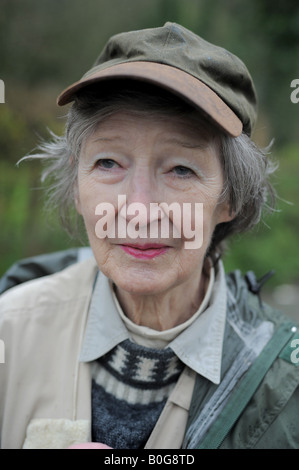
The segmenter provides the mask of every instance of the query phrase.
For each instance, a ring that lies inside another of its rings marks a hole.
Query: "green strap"
[[[197,448],[200,449],[217,449],[221,444],[228,433],[237,420],[261,382],[266,373],[281,350],[294,334],[292,330],[293,324],[290,322],[285,322],[280,327],[273,335],[253,364],[238,387],[217,419],[211,426],[209,430]]]

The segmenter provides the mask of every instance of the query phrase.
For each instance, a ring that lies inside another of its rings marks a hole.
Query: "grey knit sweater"
[[[171,391],[175,385],[184,366],[171,349],[155,349],[141,346],[127,339],[114,348],[108,353],[93,363],[92,372],[92,441],[104,443],[115,449],[136,449],[143,448],[149,437],[164,406]]]

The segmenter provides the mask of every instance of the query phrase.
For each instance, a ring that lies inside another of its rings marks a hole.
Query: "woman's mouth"
[[[156,257],[165,253],[170,247],[166,245],[156,244],[146,244],[142,245],[132,244],[123,244],[119,246],[128,254],[140,259],[152,259]]]

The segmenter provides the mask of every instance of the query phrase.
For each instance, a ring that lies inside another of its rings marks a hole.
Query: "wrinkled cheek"
[[[184,249],[194,250],[205,249],[209,244],[214,228],[211,216],[211,210],[209,206],[206,206],[202,203],[196,203],[192,205],[184,204],[183,203],[181,216],[179,220],[174,218],[172,220],[173,225],[176,227],[176,233],[180,232],[180,236],[184,243]]]
[[[81,212],[84,222],[85,226],[89,236],[94,236],[95,234],[95,226],[97,221],[97,217],[91,207],[89,209],[85,206],[83,206],[83,210]]]

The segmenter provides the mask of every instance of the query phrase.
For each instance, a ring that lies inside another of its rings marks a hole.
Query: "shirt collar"
[[[226,284],[223,264],[219,262],[214,283],[212,287],[209,305],[203,312],[194,314],[195,320],[167,344],[184,363],[199,374],[217,384],[220,383],[222,350],[226,316]],[[85,335],[79,361],[86,362],[93,361],[107,353],[114,347],[126,339],[130,338],[130,333],[118,310],[108,278],[103,273],[98,272],[92,297],[89,312]]]

